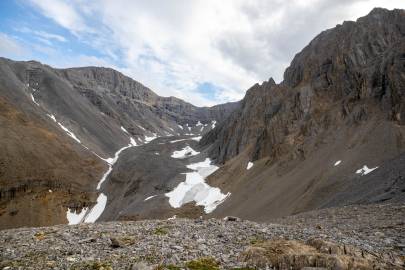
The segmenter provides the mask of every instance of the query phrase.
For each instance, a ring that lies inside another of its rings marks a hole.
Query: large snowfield
[[[187,203],[194,201],[199,206],[203,206],[205,213],[210,213],[230,195],[231,193],[223,194],[219,188],[212,187],[205,183],[205,179],[210,175],[216,171],[219,167],[212,165],[210,159],[206,158],[204,161],[190,164],[186,167],[194,171],[186,173],[186,180],[182,182],[172,191],[165,194],[169,199],[169,202],[172,207],[178,208]]]

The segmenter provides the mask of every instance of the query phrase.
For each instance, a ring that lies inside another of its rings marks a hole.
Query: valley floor
[[[133,222],[110,222],[69,226],[65,225],[37,228],[23,228],[0,231],[0,269],[178,269],[182,268],[193,269],[230,269],[249,266],[262,268],[266,265],[278,265],[280,270],[292,265],[292,269],[299,269],[309,263],[321,266],[323,261],[344,263],[348,257],[352,263],[358,262],[367,266],[380,264],[383,269],[403,269],[405,254],[405,204],[356,206],[320,210],[276,220],[272,223],[261,224],[248,221],[228,221],[213,219],[205,220],[195,219],[149,220]],[[285,247],[289,248],[287,253],[282,253]],[[316,252],[316,256],[308,255]]]

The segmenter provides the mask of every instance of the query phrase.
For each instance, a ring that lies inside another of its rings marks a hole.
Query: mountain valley
[[[198,107],[175,97],[162,97],[140,83],[113,69],[100,67],[54,68],[36,61],[15,61],[0,57],[0,231],[0,239],[5,245],[0,248],[0,269],[26,269],[33,260],[39,269],[404,269],[405,261],[405,10],[375,8],[369,14],[354,21],[347,21],[321,33],[296,55],[284,74],[284,80],[278,84],[271,78],[248,89],[243,100],[207,107]],[[23,251],[24,243],[34,253]]]

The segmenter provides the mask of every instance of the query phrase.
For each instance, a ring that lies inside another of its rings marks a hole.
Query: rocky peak
[[[211,153],[221,163],[237,155],[251,145],[250,156],[255,159],[265,156],[276,157],[289,153],[296,157],[303,156],[306,146],[305,140],[312,136],[316,136],[334,127],[354,124],[377,115],[401,125],[405,125],[405,64],[405,10],[395,10],[375,9],[368,15],[353,22],[347,22],[321,33],[296,55],[284,74],[284,81],[278,86],[271,79],[261,85],[257,84],[248,90],[239,110],[235,111],[225,123],[205,136],[201,141],[204,146],[214,142]]]
[[[97,89],[101,91],[114,93],[122,95],[126,97],[148,103],[153,103],[158,97],[154,92],[140,83],[128,77],[117,71],[110,68],[98,67],[84,67],[80,68],[72,68],[61,70],[61,72],[76,88],[93,89]]]

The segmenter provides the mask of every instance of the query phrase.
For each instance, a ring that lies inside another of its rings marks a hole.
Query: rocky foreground
[[[278,220],[278,224],[261,224],[248,221],[232,220],[191,220],[185,219],[114,222],[68,226],[64,225],[38,228],[24,228],[0,231],[0,269],[242,269],[268,268],[273,269],[314,269],[305,267],[318,267],[316,269],[405,269],[405,204],[387,205],[354,206],[311,212]]]

